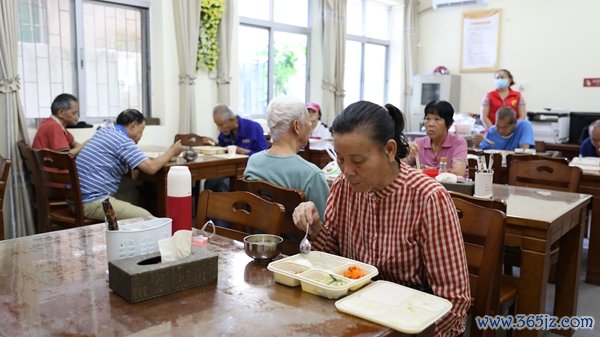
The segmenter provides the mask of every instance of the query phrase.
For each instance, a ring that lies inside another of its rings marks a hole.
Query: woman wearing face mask
[[[495,89],[487,93],[482,102],[480,115],[487,129],[495,124],[495,116],[498,109],[503,106],[508,106],[517,112],[517,119],[526,119],[527,115],[525,101],[520,92],[511,89],[510,87],[515,84],[512,74],[507,69],[499,69],[495,74]]]

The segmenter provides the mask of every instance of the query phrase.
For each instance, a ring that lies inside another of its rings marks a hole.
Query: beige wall
[[[431,6],[431,0],[421,0],[421,12],[419,19],[420,46],[419,51],[419,72],[431,72],[437,65],[445,65],[454,74],[459,74],[461,37],[461,20],[463,12],[485,8],[502,8],[499,54],[499,67],[510,69],[517,83],[516,89],[522,88],[529,111],[550,107],[561,107],[576,111],[600,111],[600,88],[582,88],[583,77],[600,77],[600,21],[597,16],[600,11],[600,1],[594,0],[490,0],[488,7],[472,6],[434,10],[424,10]],[[481,99],[485,93],[493,88],[493,73],[461,73],[461,98],[459,110],[469,112],[479,112]]]

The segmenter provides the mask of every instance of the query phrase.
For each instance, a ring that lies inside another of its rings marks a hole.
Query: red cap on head
[[[306,103],[306,108],[308,109],[312,109],[318,112],[320,112],[320,105],[316,103],[312,102],[311,102],[307,104]]]

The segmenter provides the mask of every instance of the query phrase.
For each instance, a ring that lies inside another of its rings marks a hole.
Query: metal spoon
[[[307,225],[306,229],[306,233],[304,238],[301,241],[299,246],[299,250],[301,254],[306,254],[310,253],[311,249],[311,244],[307,237],[308,237],[309,226]]]

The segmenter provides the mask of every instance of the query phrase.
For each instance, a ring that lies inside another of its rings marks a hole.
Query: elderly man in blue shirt
[[[237,116],[227,105],[219,104],[213,110],[213,119],[220,132],[218,136],[218,142],[220,146],[237,145],[236,152],[239,154],[253,155],[253,154],[269,148],[262,127],[257,122]],[[220,178],[207,179],[204,185],[205,189],[220,192],[229,191],[230,185],[229,178],[224,177]]]
[[[219,146],[237,145],[237,153],[251,155],[257,152],[267,149],[268,145],[262,127],[257,122],[237,116],[227,105],[219,104],[213,110],[213,119],[220,132],[218,138]]]
[[[598,127],[600,124],[600,120],[596,120],[589,125],[588,129],[589,137],[585,139],[582,143],[580,147],[580,155],[583,157],[600,157],[600,127]]]
[[[528,149],[535,146],[532,125],[528,120],[517,120],[515,112],[511,107],[506,106],[499,109],[496,114],[496,121],[495,125],[491,127],[483,137],[479,135],[474,136],[474,140],[475,146],[479,141],[479,148],[484,149],[507,150],[512,151],[518,148]]]
[[[128,109],[121,112],[118,116],[114,127],[104,127],[97,131],[94,135],[86,144],[77,157],[76,161],[80,182],[85,217],[102,221],[105,217],[102,202],[108,195],[118,220],[139,217],[148,217],[152,215],[146,210],[127,202],[112,197],[117,191],[122,178],[129,170],[138,169],[149,175],[154,174],[169,162],[170,158],[178,155],[182,152],[182,147],[179,142],[174,143],[164,154],[156,158],[148,158],[136,145],[142,136],[145,128],[145,118],[137,109]]]

